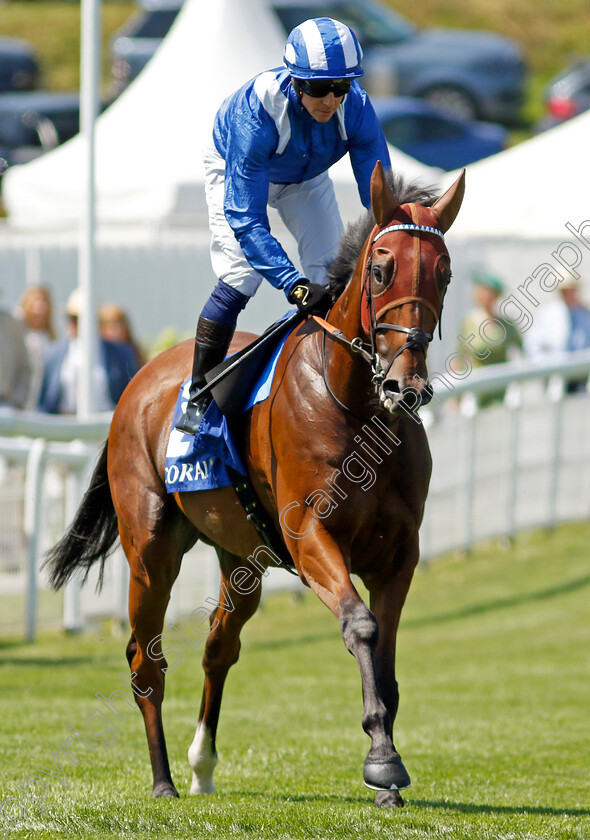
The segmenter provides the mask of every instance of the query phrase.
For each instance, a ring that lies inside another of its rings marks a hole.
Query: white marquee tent
[[[202,150],[209,141],[214,114],[222,99],[259,71],[281,64],[285,34],[263,0],[187,0],[170,32],[152,60],[136,80],[97,121],[96,147],[97,219],[104,224],[157,222],[161,224],[205,213],[201,165]],[[39,159],[9,171],[5,176],[4,195],[11,225],[23,229],[72,226],[81,217],[84,151],[79,137]],[[344,218],[355,218],[362,209],[347,159],[333,169],[339,200]],[[412,177],[423,177],[427,183],[435,183],[440,173],[392,149],[395,165]]]
[[[537,312],[536,307],[522,290],[523,286],[529,289],[540,306],[556,301],[556,282],[548,282],[551,277],[567,276],[568,270],[558,261],[560,255],[566,263],[580,262],[577,268],[586,298],[590,301],[590,171],[587,162],[587,149],[590,132],[590,111],[491,157],[470,165],[467,169],[465,198],[460,212],[447,237],[448,246],[452,256],[454,281],[449,294],[455,312],[465,311],[471,300],[471,278],[475,271],[486,270],[500,277],[521,303]],[[587,219],[585,234],[589,244],[587,248],[566,225],[579,229]],[[458,173],[447,173],[443,178],[445,187]],[[459,327],[456,322],[449,325],[452,331]]]
[[[564,226],[567,221],[574,223],[590,217],[590,169],[587,158],[588,142],[590,135],[590,110],[581,115],[494,156],[470,165],[468,169],[468,187],[462,209],[453,229],[453,237],[488,237],[496,240],[515,237],[528,240],[561,237],[567,233]]]
[[[187,0],[176,22],[148,67],[97,121],[97,217],[102,229],[125,236],[121,226],[144,225],[146,230],[187,222],[207,240],[201,163],[202,149],[209,140],[214,113],[223,97],[257,72],[281,63],[284,35],[264,0]],[[461,312],[469,305],[471,294],[469,279],[474,269],[484,267],[499,274],[513,290],[541,263],[548,260],[561,241],[574,238],[564,225],[568,222],[577,227],[590,216],[588,204],[590,174],[585,158],[590,119],[590,112],[502,153],[469,166],[464,206],[447,238],[453,259],[454,280],[445,309],[448,346],[452,344]],[[75,230],[81,214],[84,155],[79,137],[37,160],[8,172],[4,177],[4,197],[11,227],[21,231]],[[361,207],[348,159],[342,160],[332,172],[343,217],[348,220],[358,217]],[[393,167],[430,185],[448,186],[456,175],[429,168],[391,148]]]
[[[586,250],[567,225],[579,229],[590,217],[590,169],[587,162],[587,149],[590,132],[590,111],[489,158],[468,166],[465,198],[459,215],[448,237],[450,251],[470,265],[486,266],[500,274],[509,286],[516,287],[538,266],[544,263],[560,265],[553,255],[563,242],[572,242],[580,247],[587,267],[581,274],[586,276],[586,289],[590,292],[590,249]],[[585,234],[590,237],[590,221]],[[449,179],[457,173],[448,173]]]

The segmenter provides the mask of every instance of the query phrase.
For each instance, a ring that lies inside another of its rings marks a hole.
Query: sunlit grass
[[[194,732],[202,679],[198,653],[182,650],[182,663],[168,678],[164,717],[173,773],[181,800],[153,800],[145,736],[139,713],[117,700],[123,720],[108,712],[109,737],[91,753],[79,750],[80,765],[63,760],[67,790],[57,777],[49,777],[43,809],[33,806],[26,821],[8,835],[17,838],[113,837],[224,838],[458,838],[585,840],[590,834],[590,736],[587,724],[590,616],[589,526],[571,526],[553,534],[539,533],[520,537],[510,551],[491,543],[468,558],[450,557],[419,569],[403,616],[398,655],[401,704],[395,739],[413,779],[405,810],[389,812],[376,809],[362,782],[362,764],[369,743],[361,728],[361,690],[357,667],[340,640],[337,622],[310,592],[302,603],[293,603],[288,595],[273,596],[246,627],[241,659],[228,678],[218,741],[217,796],[190,798],[186,751]],[[7,642],[2,645],[1,798],[11,797],[39,765],[55,770],[52,755],[69,736],[68,724],[82,732],[90,716],[104,709],[97,696],[123,687],[118,674],[127,671],[123,639],[114,639],[106,633],[79,637],[45,636],[32,646]]]
[[[0,5],[0,32],[3,36],[20,38],[32,44],[37,52],[42,71],[42,87],[51,90],[73,91],[79,89],[80,79],[80,13],[81,5],[78,0],[10,0]],[[103,0],[101,5],[102,37],[102,80],[103,95],[107,96],[111,84],[109,42],[113,34],[136,11],[136,4],[127,0]]]

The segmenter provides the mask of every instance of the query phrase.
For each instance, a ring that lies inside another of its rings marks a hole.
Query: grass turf
[[[127,671],[123,639],[88,634],[81,637],[45,636],[33,646],[6,642],[1,647],[2,687],[0,798],[12,797],[40,765],[55,772],[52,754],[69,736],[68,724],[84,732],[84,724],[101,708],[109,725],[93,717],[95,728],[107,737],[91,754],[79,748],[79,765],[63,759],[64,780],[46,776],[47,797],[5,835],[12,838],[114,838],[126,836],[180,838],[421,838],[519,840],[586,840],[590,835],[590,736],[588,724],[589,526],[571,526],[554,532],[521,536],[509,551],[491,543],[468,558],[450,557],[418,570],[402,619],[398,658],[401,700],[396,743],[413,778],[403,811],[374,809],[372,795],[362,784],[362,763],[370,742],[361,730],[361,690],[357,667],[340,640],[337,623],[311,593],[298,605],[285,594],[269,598],[244,631],[242,657],[228,678],[218,740],[217,796],[198,798],[188,796],[189,772],[185,754],[194,730],[202,680],[198,652],[182,650],[182,660],[168,678],[164,717],[173,775],[182,799],[153,801],[145,737],[139,712],[116,701],[124,721],[105,711],[95,695],[123,687],[118,674]],[[22,816],[14,802],[5,804],[5,818]]]

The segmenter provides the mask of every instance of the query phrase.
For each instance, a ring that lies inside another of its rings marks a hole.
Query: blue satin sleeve
[[[362,109],[357,112],[353,124],[347,127],[349,134],[349,151],[351,163],[363,207],[370,208],[371,204],[370,191],[370,179],[376,163],[379,159],[386,170],[391,168],[391,164],[388,146],[380,123],[369,99],[363,91],[364,101]]]
[[[271,234],[267,208],[269,185],[269,164],[277,143],[277,134],[274,126],[261,115],[261,123],[255,125],[252,120],[235,120],[227,144],[224,213],[249,264],[275,287],[288,293],[301,276],[276,238]]]

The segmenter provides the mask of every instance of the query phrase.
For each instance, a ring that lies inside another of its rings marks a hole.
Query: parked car
[[[355,31],[363,48],[367,90],[373,94],[375,85],[391,84],[391,93],[421,98],[453,111],[466,118],[511,123],[517,119],[524,100],[526,80],[526,68],[520,46],[514,41],[489,32],[436,29],[420,30],[393,10],[368,0],[270,0],[286,32],[308,18],[326,15],[346,23]]]
[[[416,98],[404,97],[379,98],[375,96],[372,101],[388,142],[405,153],[427,165],[438,167],[445,170],[453,170],[503,150],[507,145],[508,131],[501,125],[467,120],[457,117],[445,110]]]
[[[32,90],[39,85],[40,70],[37,58],[33,49],[27,42],[16,39],[0,37],[0,92]]]
[[[590,58],[580,58],[571,64],[563,71],[550,81],[546,88],[545,93],[546,114],[537,126],[537,130],[545,130],[585,111],[590,109]]]
[[[0,95],[0,158],[5,159],[8,165],[26,163],[61,144],[79,132],[79,93],[60,93],[44,91],[21,92]]]
[[[113,94],[117,95],[137,76],[153,55],[175,20],[182,5],[182,0],[142,0],[139,10],[133,15],[115,35],[110,47],[112,61],[111,72],[113,79]]]
[[[371,0],[269,0],[269,4],[276,14],[286,33],[307,18],[327,15],[348,23],[357,34],[364,50],[365,87],[371,94],[384,93],[419,97],[452,110],[464,117],[511,123],[517,119],[524,99],[527,72],[521,50],[516,42],[493,33],[436,29],[420,30],[394,11]],[[145,0],[142,9],[117,36],[112,45],[113,70],[119,89],[129,83],[147,62],[178,13],[182,0]]]

